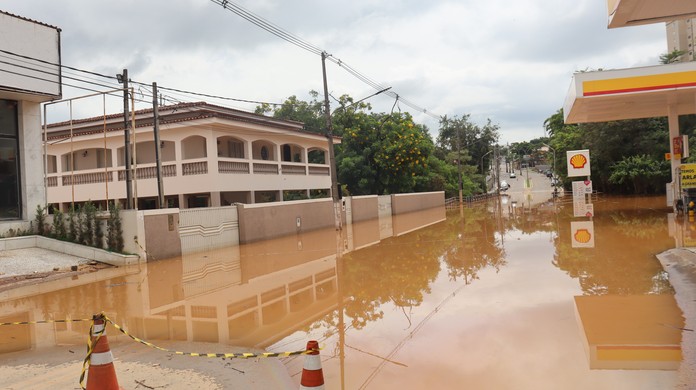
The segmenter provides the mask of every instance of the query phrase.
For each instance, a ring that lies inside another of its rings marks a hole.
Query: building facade
[[[694,35],[694,23],[696,19],[684,19],[667,22],[666,24],[666,28],[668,47],[668,54],[676,50],[684,52],[684,54],[679,58],[679,62],[694,61],[694,45],[696,42],[696,38]]]
[[[330,197],[331,182],[327,138],[321,134],[304,131],[302,123],[281,120],[200,102],[159,107],[159,146],[155,142],[153,109],[135,111],[134,127],[130,131],[130,151],[133,205],[140,209],[160,208],[156,157],[159,151],[161,165],[160,175],[166,207],[190,208],[223,206],[238,203],[246,204],[311,198]],[[106,207],[107,202],[117,200],[125,207],[127,200],[124,119],[123,113],[51,124],[47,126],[46,180],[49,203],[65,211],[75,204],[90,201]],[[341,141],[333,137],[334,143]]]
[[[43,148],[40,103],[60,98],[62,93],[61,82],[60,29],[35,21],[0,11],[0,50],[3,60],[0,64],[0,235],[11,235],[13,231],[29,229],[29,223],[34,217],[36,207],[46,202],[43,172]]]

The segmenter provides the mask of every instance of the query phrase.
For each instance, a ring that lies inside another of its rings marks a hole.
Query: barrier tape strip
[[[91,361],[91,357],[95,348],[106,329],[106,325],[96,335],[96,339],[92,343],[92,335],[94,331],[94,321],[97,319],[104,319],[104,326],[107,322],[112,324],[119,331],[133,340],[147,346],[161,351],[183,356],[217,358],[239,358],[243,359],[254,358],[286,357],[310,354],[317,350],[305,350],[273,353],[269,352],[259,354],[255,353],[200,353],[176,351],[161,347],[141,339],[130,334],[123,328],[109,318],[103,312],[90,319],[74,319],[52,320],[28,321],[10,322],[0,323],[0,326],[15,325],[24,325],[54,323],[82,322],[91,321],[87,342],[87,354],[83,362],[79,383],[82,390],[87,390],[84,383]]]
[[[104,319],[109,322],[118,330],[125,335],[137,342],[150,347],[161,351],[183,356],[217,358],[240,358],[244,359],[251,358],[290,357],[288,356],[305,355],[316,351],[314,350],[305,350],[286,352],[269,353],[271,352],[257,354],[253,353],[204,353],[184,352],[167,349],[156,345],[129,334],[127,331],[104,315]]]
[[[287,357],[308,354],[315,351],[311,350],[305,350],[273,353],[269,352],[257,354],[258,353],[199,353],[175,351],[161,347],[141,339],[132,335],[105,315],[101,313],[105,321],[110,323],[119,331],[135,341],[150,347],[164,352],[173,353],[177,355],[196,357],[225,358],[256,358]],[[82,379],[89,364],[93,346],[91,340],[94,318],[88,319],[71,319],[51,320],[29,321],[10,322],[0,323],[0,326],[13,325],[24,325],[54,323],[83,322],[91,321],[92,323],[89,330],[88,347],[88,354],[83,363],[83,372],[81,378]],[[98,334],[95,344],[104,332],[103,331]]]
[[[94,319],[72,319],[50,320],[30,321],[8,322],[0,323],[0,326],[15,325],[29,325],[34,324],[57,323],[81,322],[91,321]]]

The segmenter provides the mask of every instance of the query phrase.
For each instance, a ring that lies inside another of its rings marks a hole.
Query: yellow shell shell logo
[[[587,158],[584,155],[580,154],[576,154],[570,158],[570,163],[572,167],[576,169],[580,169],[584,167],[587,162]]]
[[[586,229],[579,229],[575,232],[574,236],[575,240],[580,243],[587,243],[591,240],[591,236],[590,232]]]

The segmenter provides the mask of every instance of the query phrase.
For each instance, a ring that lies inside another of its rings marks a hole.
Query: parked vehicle
[[[500,182],[500,190],[505,191],[509,189],[509,184],[505,181],[504,180]]]
[[[510,172],[509,177],[512,178],[516,178],[516,174],[514,172]]]

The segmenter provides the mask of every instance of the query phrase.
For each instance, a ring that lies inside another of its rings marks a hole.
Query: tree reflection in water
[[[664,207],[664,197],[644,198],[622,198],[606,198],[595,203],[595,215],[593,219],[595,228],[595,248],[571,248],[570,221],[572,217],[572,205],[565,205],[561,212],[561,217],[563,221],[559,223],[559,233],[555,240],[556,250],[554,265],[578,280],[585,295],[623,294],[674,294],[666,273],[662,268],[655,255],[674,246],[674,241],[669,237],[667,225],[667,211]]]
[[[506,264],[497,225],[484,208],[466,209],[463,215],[455,214],[448,215],[447,220],[430,227],[401,236],[389,238],[376,245],[345,254],[343,260],[342,294],[345,300],[345,314],[351,318],[351,326],[359,329],[365,327],[368,323],[383,318],[382,305],[389,302],[397,307],[404,309],[420,306],[425,296],[431,292],[430,286],[445,267],[449,279],[453,281],[463,279],[467,284],[476,279],[479,271],[488,267],[493,267],[497,270]]]
[[[431,293],[431,286],[438,277],[446,277],[451,281],[468,284],[478,279],[483,270],[492,269],[496,272],[507,265],[503,237],[513,231],[525,234],[550,233],[555,247],[553,265],[578,281],[585,295],[622,294],[652,294],[673,293],[671,285],[654,255],[674,246],[667,232],[666,211],[661,205],[664,199],[659,197],[627,200],[623,198],[605,198],[595,203],[595,248],[571,248],[570,223],[574,219],[571,203],[557,204],[550,208],[546,205],[525,213],[500,216],[492,202],[486,206],[478,206],[448,213],[446,221],[397,237],[388,238],[375,245],[344,254],[339,279],[341,301],[350,326],[358,329],[384,318],[383,304],[390,304],[405,311],[422,304],[425,296]],[[338,313],[334,312],[320,323],[315,323],[313,327],[323,328],[331,334],[338,321]]]

